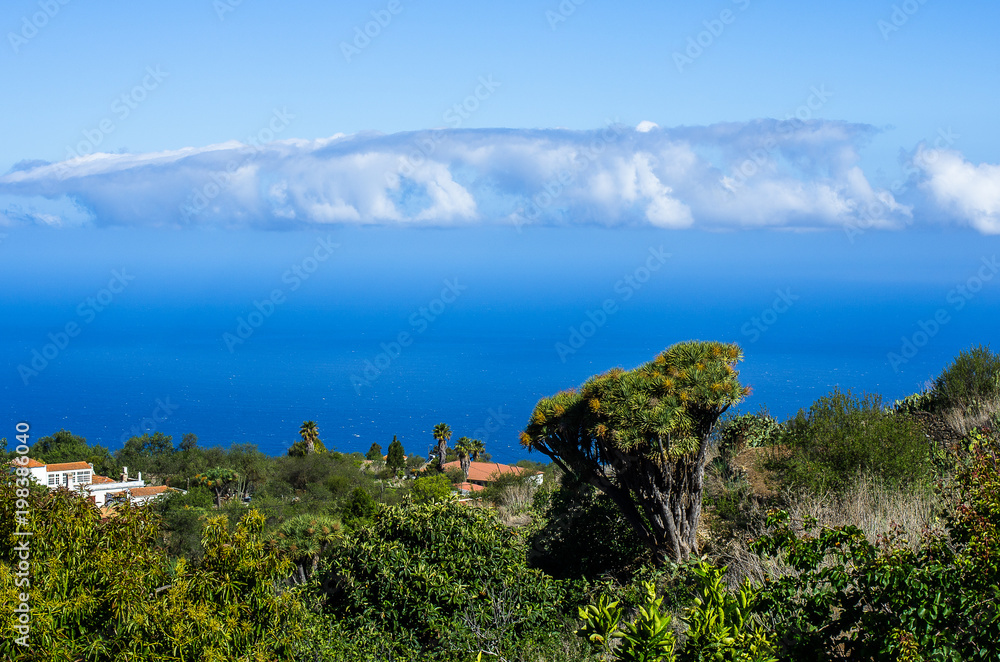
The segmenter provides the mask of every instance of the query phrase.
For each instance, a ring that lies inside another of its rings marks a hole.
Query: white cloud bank
[[[859,167],[858,149],[876,132],[872,127],[842,122],[762,120],[697,127],[662,128],[649,121],[635,127],[611,126],[591,131],[497,129],[441,129],[387,135],[366,133],[313,140],[283,140],[253,147],[237,142],[144,154],[95,154],[54,164],[24,162],[0,178],[0,196],[9,199],[57,201],[77,214],[76,221],[51,210],[26,212],[16,204],[6,212],[7,223],[30,223],[36,217],[51,225],[66,224],[175,226],[202,225],[279,228],[321,224],[408,224],[459,225],[480,223],[647,225],[666,228],[700,227],[721,229],[754,227],[819,228],[860,224],[899,228],[909,222],[912,208],[898,202],[889,191],[873,187]],[[998,220],[1000,180],[996,166],[947,166],[944,159],[929,173],[931,189],[941,201],[962,200],[958,207],[982,231],[996,231]],[[883,211],[874,224],[864,211],[876,205]]]
[[[923,186],[940,205],[984,234],[1000,234],[1000,165],[984,164],[974,165],[964,159],[960,153],[952,150],[940,150],[921,148],[917,152],[913,162],[927,175]]]

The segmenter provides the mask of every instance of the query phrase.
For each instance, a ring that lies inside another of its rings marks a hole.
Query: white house
[[[77,462],[50,464],[45,464],[27,457],[25,463],[17,460],[12,461],[13,467],[26,467],[31,477],[40,484],[52,489],[63,487],[70,490],[78,490],[87,493],[98,507],[106,506],[110,497],[124,497],[136,503],[145,503],[164,494],[172,488],[162,487],[146,488],[140,471],[137,478],[130,479],[127,474],[127,467],[123,468],[121,481],[95,474],[92,465],[86,462]]]

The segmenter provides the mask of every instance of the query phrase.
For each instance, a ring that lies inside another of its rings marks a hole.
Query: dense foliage
[[[0,480],[0,535],[4,542],[0,556],[0,590],[5,605],[30,604],[30,629],[26,647],[18,644],[18,614],[6,608],[0,615],[0,652],[6,660],[277,660],[287,655],[289,644],[299,632],[300,604],[292,592],[276,590],[276,582],[289,573],[289,564],[266,546],[263,517],[251,510],[232,531],[223,517],[210,518],[202,535],[203,558],[195,564],[182,559],[173,562],[156,544],[159,523],[151,510],[122,506],[115,517],[103,520],[98,509],[81,497],[64,490],[33,489],[26,499],[26,514],[19,523],[14,511],[19,489],[10,476]],[[16,572],[23,557],[17,546],[25,540],[14,533],[18,530],[30,530],[25,575]]]
[[[803,521],[804,534],[795,532],[786,512],[778,511],[768,520],[776,529],[756,542],[757,549],[779,555],[797,572],[769,580],[757,611],[773,619],[785,660],[994,660],[1000,656],[1000,578],[998,520],[1000,513],[1000,467],[996,445],[988,451],[980,450],[970,466],[960,471],[950,532],[928,532],[916,549],[894,535],[872,542],[855,526],[824,528],[814,535],[815,521]]]
[[[993,419],[980,423],[1000,368],[982,347],[958,356],[930,390],[883,408],[880,398],[833,392],[782,425],[765,413],[730,417],[711,429],[726,397],[740,393],[727,344],[695,343],[678,346],[635,372],[614,371],[540,403],[527,430],[538,443],[592,443],[578,452],[629,470],[682,466],[688,471],[703,448],[712,456],[705,501],[711,524],[702,530],[706,555],[678,563],[655,557],[632,518],[650,523],[641,492],[615,499],[566,456],[547,466],[518,463],[545,474],[543,483],[509,474],[458,502],[452,484],[465,476],[444,473],[411,455],[400,469],[401,442],[389,443],[393,469],[360,455],[323,452],[315,422],[303,422],[299,452],[274,458],[249,445],[202,448],[191,434],[178,445],[160,432],[134,437],[114,454],[64,430],[38,440],[30,455],[50,462],[90,460],[114,477],[127,461],[130,474],[185,489],[147,505],[98,510],[83,495],[34,485],[18,463],[0,478],[0,589],[6,609],[0,615],[0,659],[104,662],[114,660],[394,661],[401,660],[557,662],[827,661],[864,659],[891,662],[996,660],[1000,649],[1000,444]],[[834,513],[868,484],[876,486],[887,524],[873,527],[875,512]],[[473,439],[462,438],[449,450],[450,427],[435,430],[431,457],[471,459],[479,450]],[[768,472],[752,458],[770,458],[771,480],[800,490],[755,491],[747,472]],[[962,441],[938,447],[931,465],[928,434],[943,427]]]
[[[564,591],[560,584],[542,573],[527,566],[523,541],[510,529],[504,526],[493,511],[451,502],[414,506],[381,508],[370,523],[354,529],[329,554],[323,582],[328,595],[324,610],[364,629],[365,624],[375,624],[399,656],[419,651],[421,659],[431,659],[450,651],[468,653],[456,659],[468,659],[481,650],[508,648],[530,633],[544,633],[558,624]]]
[[[783,447],[775,452],[772,464],[785,486],[802,487],[818,492],[839,490],[848,485],[861,474],[873,474],[886,481],[899,485],[928,478],[932,468],[930,444],[916,421],[883,406],[880,396],[869,394],[859,397],[836,390],[817,400],[807,412],[800,411],[797,416],[786,423],[777,441]]]

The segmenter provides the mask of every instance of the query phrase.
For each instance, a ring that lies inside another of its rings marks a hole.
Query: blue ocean
[[[771,250],[748,256],[745,236],[595,231],[567,242],[555,234],[521,237],[509,232],[495,234],[340,232],[338,254],[317,262],[316,233],[265,233],[266,241],[210,235],[167,241],[161,235],[107,236],[100,246],[59,247],[63,235],[51,235],[43,249],[34,235],[23,239],[24,264],[3,266],[0,377],[0,436],[13,437],[16,421],[28,420],[36,437],[64,428],[116,450],[132,435],[160,431],[176,439],[192,431],[203,445],[252,443],[268,454],[284,454],[304,420],[316,420],[324,443],[343,452],[366,451],[374,441],[385,447],[396,434],[408,453],[428,453],[433,425],[446,421],[455,435],[481,438],[496,461],[511,462],[531,456],[517,441],[537,399],[574,386],[614,366],[635,367],[676,341],[705,338],[740,343],[745,353],[739,377],[753,389],[740,411],[764,409],[784,420],[834,388],[881,394],[888,402],[920,390],[963,348],[997,341],[1000,291],[989,268],[990,246],[974,235],[938,236],[902,245],[899,235],[871,236],[862,246],[828,235],[775,236]],[[115,271],[123,269],[127,284],[108,289]],[[53,274],[62,249],[69,266]]]

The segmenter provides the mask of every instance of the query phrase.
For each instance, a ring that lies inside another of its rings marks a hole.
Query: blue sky
[[[999,50],[989,31],[1000,11],[994,3],[765,3],[745,0],[705,3],[510,2],[495,6],[454,3],[367,2],[343,6],[309,2],[183,1],[161,6],[100,6],[40,0],[8,3],[3,10],[7,47],[0,49],[4,83],[17,94],[0,112],[8,131],[0,151],[0,161],[18,169],[0,178],[5,224],[298,227],[334,223],[450,225],[501,222],[636,224],[670,228],[839,227],[851,223],[898,229],[916,223],[952,223],[992,234],[1000,230],[1000,172],[993,106]],[[226,179],[221,194],[197,196],[221,177]],[[560,190],[551,202],[542,190]]]
[[[444,344],[515,333],[540,340],[539,352],[559,370],[542,374],[518,407],[620,361],[641,362],[656,347],[697,335],[745,342],[757,358],[782,356],[807,335],[814,350],[867,347],[856,372],[901,394],[937,372],[949,355],[987,337],[997,295],[991,274],[962,315],[948,297],[992,258],[1000,228],[1000,131],[996,128],[1000,8],[995,2],[906,1],[813,3],[749,0],[613,3],[584,0],[484,3],[373,0],[357,3],[178,0],[168,3],[85,3],[78,0],[10,0],[0,10],[0,80],[8,94],[0,109],[0,304],[6,312],[0,331],[11,365],[0,382],[17,410],[60,397],[57,369],[46,372],[25,389],[16,369],[122,268],[136,279],[79,343],[58,358],[87,375],[89,352],[173,333],[227,354],[220,338],[325,237],[342,247],[256,338],[263,346],[306,324],[346,335],[343,363],[353,371],[453,277],[469,283],[475,293],[461,300]],[[561,362],[550,347],[660,246],[672,256],[666,269],[581,353],[579,362]],[[942,308],[956,319],[902,374],[886,360]],[[789,288],[807,298],[758,342],[741,327]],[[402,365],[369,396],[391,404],[418,368]],[[642,325],[665,324],[679,337],[646,328],[626,359],[619,353],[631,331]],[[458,413],[475,380],[471,377],[447,405]],[[131,412],[135,404],[109,401],[107,412]],[[346,374],[337,383],[352,397]]]

